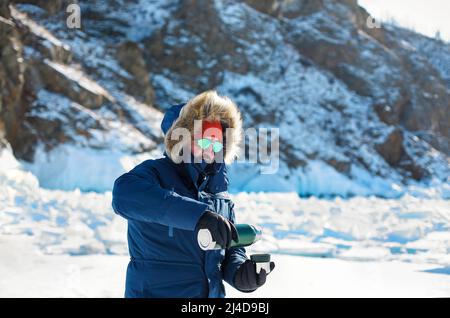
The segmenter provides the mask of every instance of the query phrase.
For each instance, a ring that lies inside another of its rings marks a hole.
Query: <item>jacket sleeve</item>
[[[233,287],[236,288],[234,282],[234,278],[239,266],[247,260],[246,252],[245,248],[241,247],[237,248],[231,248],[226,250],[225,254],[225,258],[222,263],[223,275],[224,280]],[[236,220],[234,210],[234,203],[230,201],[231,206],[230,207],[230,221],[236,224]]]
[[[205,211],[208,205],[188,197],[180,195],[173,191],[161,187],[154,169],[151,165],[149,159],[137,166],[129,172],[122,175],[115,181],[112,194],[112,206],[115,212],[126,219],[145,222],[151,222],[173,227],[186,230],[194,230],[199,218]]]

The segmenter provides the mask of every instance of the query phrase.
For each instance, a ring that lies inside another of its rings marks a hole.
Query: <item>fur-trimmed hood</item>
[[[169,158],[174,146],[181,141],[179,140],[170,138],[172,131],[177,128],[187,128],[191,134],[194,134],[194,120],[220,121],[222,125],[224,134],[224,162],[229,165],[237,156],[242,136],[242,120],[240,112],[235,104],[229,98],[220,96],[214,91],[207,91],[195,97],[185,104],[174,105],[167,111],[161,124],[161,128],[165,134],[165,149]]]

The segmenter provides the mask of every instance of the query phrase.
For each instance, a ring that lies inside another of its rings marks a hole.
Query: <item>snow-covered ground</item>
[[[242,294],[228,288],[230,296],[280,297],[351,296],[450,296],[450,202],[443,192],[430,189],[410,189],[408,194],[396,199],[387,199],[370,196],[362,197],[322,199],[315,197],[301,198],[295,193],[250,193],[242,192],[233,194],[238,222],[261,225],[264,230],[264,239],[248,249],[249,253],[258,252],[271,252],[277,266],[266,286],[254,294]],[[0,296],[122,297],[127,260],[126,222],[111,210],[111,191],[102,193],[74,191],[51,190],[40,187],[38,179],[15,160],[10,150],[3,150],[0,155]]]
[[[266,284],[255,293],[240,293],[225,283],[227,297],[430,297],[448,297],[450,293],[450,282],[449,269],[444,270],[430,264],[410,264],[402,262],[363,262],[284,255],[272,255],[278,266],[269,276]],[[123,297],[125,278],[125,271],[128,260],[127,256],[109,255],[92,255],[80,256],[58,255],[44,255],[34,244],[32,237],[2,235],[0,239],[0,297]]]

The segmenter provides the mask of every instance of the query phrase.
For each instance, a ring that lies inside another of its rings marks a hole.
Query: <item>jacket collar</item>
[[[226,175],[226,168],[225,163],[220,163],[214,162],[211,164],[206,164],[205,162],[199,163],[194,163],[192,155],[191,154],[192,163],[184,163],[186,162],[177,163],[173,162],[164,150],[164,157],[171,162],[177,170],[180,175],[190,183],[192,182],[197,189],[199,178],[209,178],[207,190],[212,193],[218,193],[216,192],[226,191],[228,186],[228,179]]]

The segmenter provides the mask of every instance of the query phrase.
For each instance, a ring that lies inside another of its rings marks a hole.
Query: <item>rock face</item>
[[[376,146],[376,148],[380,154],[386,161],[388,163],[392,166],[396,166],[399,162],[401,158],[405,153],[403,142],[403,132],[399,129],[395,129],[397,130],[392,131],[382,143]]]
[[[433,137],[429,136],[428,141],[448,155],[450,150],[448,143],[450,115],[448,111],[449,99],[448,85],[429,61],[426,55],[414,49],[414,42],[421,36],[389,26],[374,30],[367,27],[366,23],[368,14],[354,3],[350,2],[337,10],[333,7],[325,5],[323,18],[314,19],[313,24],[317,27],[295,31],[295,22],[288,35],[291,42],[300,53],[331,72],[351,89],[360,95],[372,97],[374,107],[381,120],[391,125],[400,125],[411,131],[433,131]],[[316,30],[322,30],[323,37],[318,40]],[[344,30],[338,31],[341,25],[348,26]]]
[[[50,150],[62,144],[70,143],[85,147],[92,147],[96,149],[111,149],[111,137],[117,132],[115,127],[119,124],[127,129],[130,136],[123,137],[119,136],[115,137],[117,149],[133,152],[147,151],[155,148],[161,138],[160,134],[150,127],[152,123],[142,124],[142,116],[131,113],[135,103],[126,102],[122,97],[116,98],[100,83],[100,77],[90,77],[88,65],[83,65],[82,60],[73,58],[73,51],[70,46],[59,39],[46,27],[29,16],[34,13],[45,19],[56,13],[65,13],[66,1],[9,1],[1,3],[0,12],[0,45],[1,49],[0,64],[0,144],[10,143],[17,158],[32,162],[37,145],[42,145],[46,150]],[[133,76],[141,76],[136,94],[144,97],[144,101],[151,103],[153,94],[152,88],[145,75],[145,67],[133,63],[137,60],[129,53],[127,57],[130,65],[135,65],[129,70]],[[150,120],[153,113],[156,122],[162,115],[150,105],[144,105],[148,109]],[[21,4],[27,4],[32,10],[31,14],[19,9]],[[130,137],[134,139],[135,143],[120,144],[123,140]]]
[[[15,0],[10,2],[21,3],[32,4],[42,8],[48,12],[50,14],[54,14],[64,9],[63,5],[71,3],[76,3],[79,1],[55,0],[50,1],[46,0]]]
[[[25,66],[23,56],[23,46],[21,42],[19,33],[14,22],[9,19],[10,13],[7,1],[2,4],[2,15],[0,18],[0,45],[1,49],[0,62],[0,111],[1,115],[0,120],[0,127],[4,127],[4,134],[6,138],[13,145],[17,144],[20,137],[21,130],[20,123],[24,116],[25,110],[22,101],[22,95],[25,83],[24,75],[25,71]]]
[[[100,142],[93,136],[111,133],[117,122],[137,136],[138,145],[122,146],[135,153],[153,149],[161,140],[159,129],[160,112],[171,104],[181,102],[204,90],[214,88],[234,99],[241,108],[246,127],[276,127],[280,129],[280,155],[286,179],[312,161],[320,161],[352,179],[357,169],[362,169],[374,176],[406,182],[434,177],[444,180],[449,179],[450,131],[450,45],[392,25],[373,26],[367,23],[370,15],[353,0],[270,0],[266,1],[202,0],[134,1],[112,0],[81,3],[82,29],[69,29],[65,24],[67,1],[3,1],[0,7],[0,128],[20,159],[32,160],[36,145],[44,144],[48,150],[63,143],[78,143],[86,147],[111,148],[107,141]]]
[[[80,71],[69,66],[45,59],[43,63],[37,67],[43,87],[52,91],[66,96],[84,106],[91,109],[96,109],[102,106],[107,101],[113,101],[113,98],[100,85],[88,78]]]
[[[149,79],[149,70],[144,59],[142,51],[138,44],[130,41],[127,41],[120,44],[117,49],[116,57],[120,64],[133,78],[124,78],[124,83],[125,83],[127,92],[132,95],[137,97],[142,102],[150,104],[154,102],[154,91]]]

